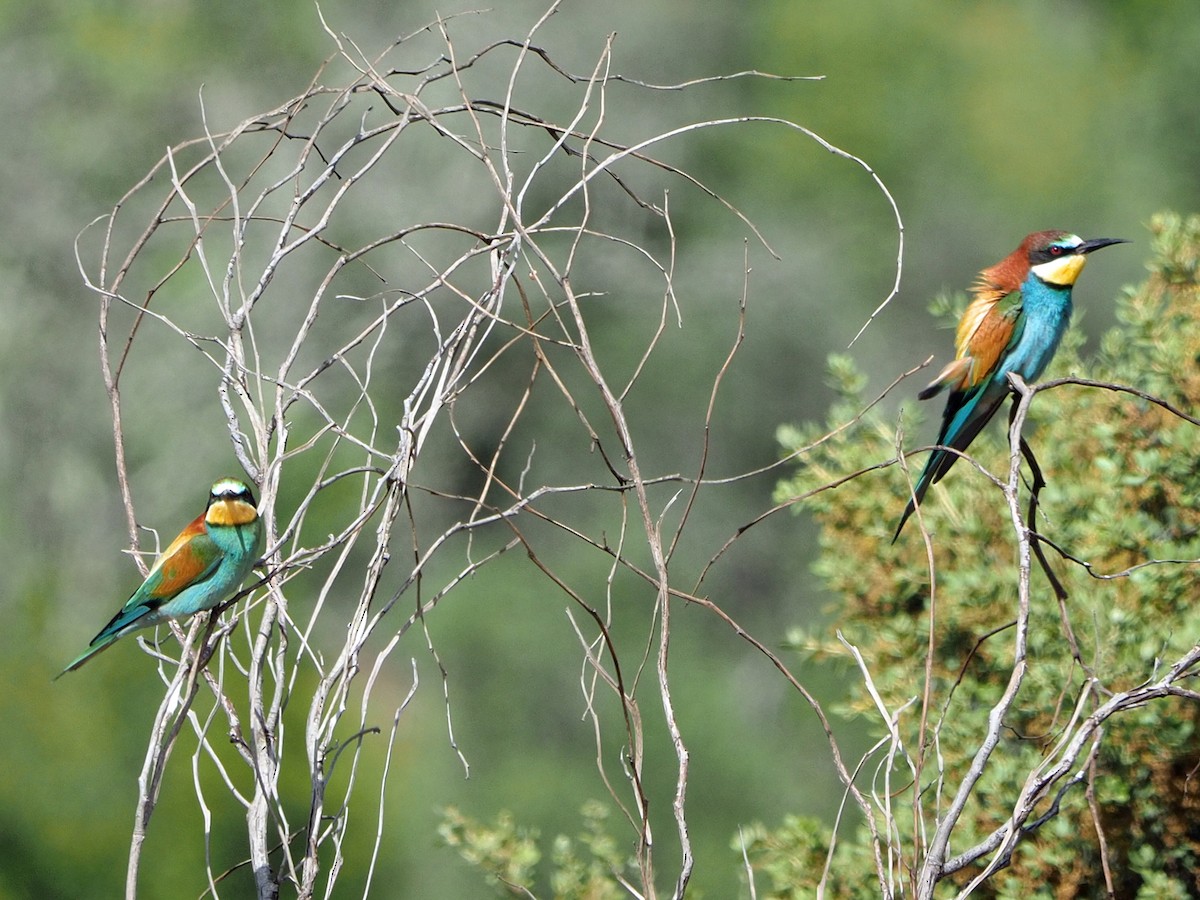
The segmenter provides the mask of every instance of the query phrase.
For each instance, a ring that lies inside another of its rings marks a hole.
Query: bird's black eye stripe
[[[1059,258],[1074,251],[1072,248],[1058,244],[1052,244],[1044,248],[1032,251],[1029,256],[1031,266],[1035,265]]]

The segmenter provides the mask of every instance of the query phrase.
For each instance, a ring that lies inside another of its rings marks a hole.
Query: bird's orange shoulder
[[[991,375],[1012,338],[1016,320],[1011,314],[1013,307],[1012,300],[1020,296],[1016,291],[1004,289],[1002,274],[986,269],[974,289],[975,297],[962,316],[956,335],[956,356],[960,359],[971,358],[971,368],[964,380],[963,388],[975,387]]]
[[[154,596],[161,598],[171,598],[194,582],[212,567],[215,546],[207,534],[203,514],[191,522],[160,555],[147,578],[146,585]]]

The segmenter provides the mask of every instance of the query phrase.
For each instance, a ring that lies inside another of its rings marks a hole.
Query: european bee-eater
[[[220,605],[236,593],[263,551],[264,531],[252,492],[247,485],[235,479],[227,478],[216,482],[212,487],[205,512],[189,524],[160,555],[145,580],[108,624],[91,642],[87,651],[71,663],[60,675],[74,670],[130,632],[160,623],[165,619],[187,616]]]
[[[1001,262],[982,271],[973,291],[975,296],[964,313],[956,333],[956,358],[917,396],[924,400],[950,388],[937,444],[920,475],[894,534],[893,543],[931,484],[940,480],[959,457],[953,450],[964,452],[1011,391],[1008,373],[1015,373],[1028,382],[1038,378],[1051,360],[1068,325],[1072,307],[1071,292],[1090,252],[1126,240],[1107,238],[1089,240],[1061,231],[1043,231],[1030,234]]]

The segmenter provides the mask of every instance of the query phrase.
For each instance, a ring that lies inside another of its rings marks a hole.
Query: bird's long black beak
[[[1111,245],[1131,242],[1126,239],[1104,238],[1094,239],[1086,240],[1076,248],[1076,254],[1087,254],[1095,250]]]

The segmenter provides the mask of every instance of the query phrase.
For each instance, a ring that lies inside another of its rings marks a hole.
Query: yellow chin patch
[[[242,500],[218,500],[209,506],[205,516],[206,524],[216,526],[236,526],[249,524],[255,521],[258,516],[256,509],[250,504]]]
[[[1046,283],[1061,286],[1072,286],[1075,282],[1086,263],[1086,256],[1077,254],[1073,254],[1058,259],[1054,259],[1032,267],[1032,271]]]

